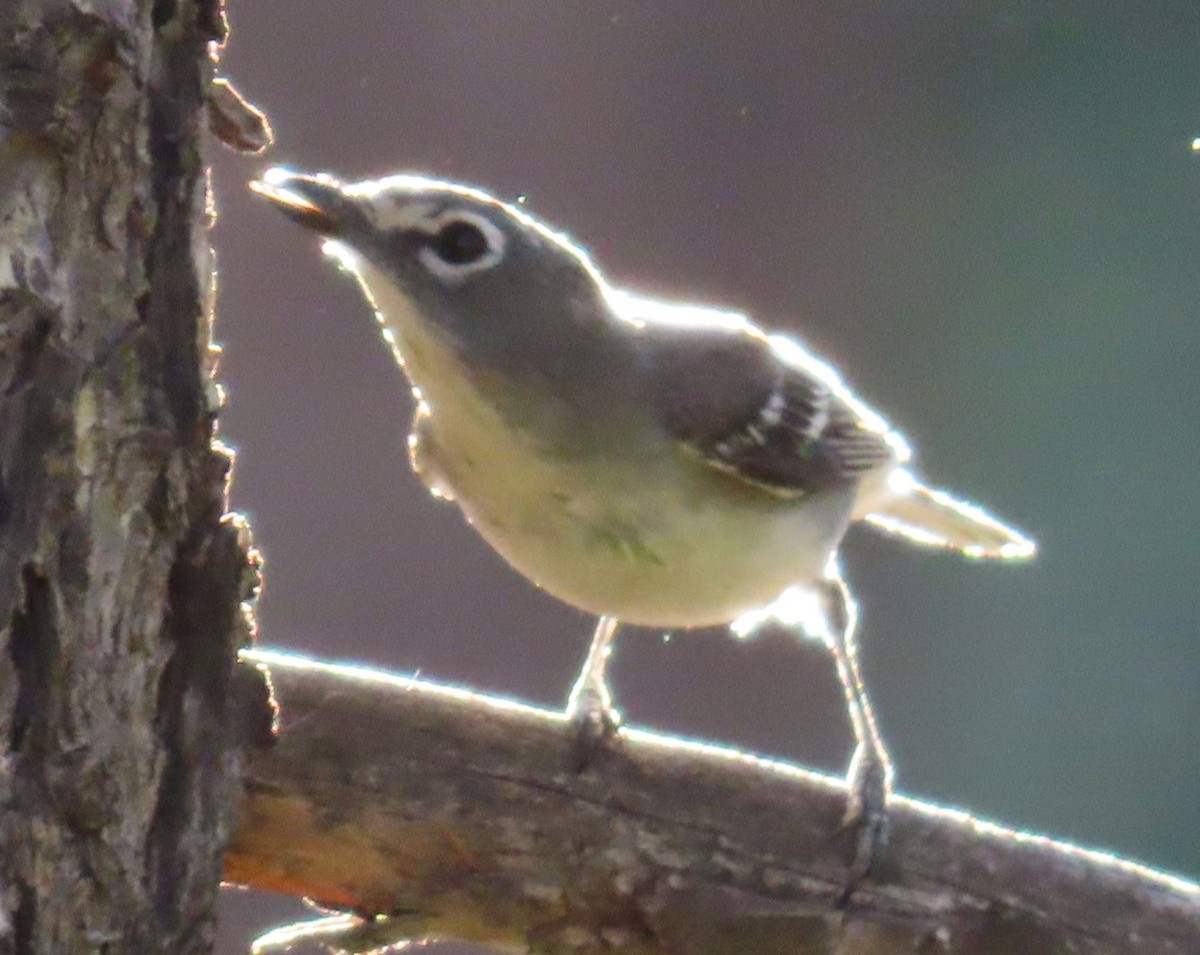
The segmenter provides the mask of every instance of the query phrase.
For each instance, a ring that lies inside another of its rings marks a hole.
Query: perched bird
[[[902,437],[848,389],[836,372],[789,337],[765,332],[739,313],[647,299],[611,286],[584,250],[519,207],[467,186],[409,174],[351,183],[276,167],[252,187],[295,221],[326,238],[325,248],[359,281],[418,401],[409,443],[413,467],[434,494],[457,503],[472,526],[516,569],[555,597],[600,617],[592,645],[568,706],[585,737],[601,737],[618,725],[604,673],[618,622],[673,629],[754,621],[780,599],[809,606],[807,620],[834,654],[858,744],[850,769],[848,819],[861,826],[857,865],[864,871],[883,833],[892,772],[858,667],[855,636],[856,609],[836,562],[837,549],[850,522],[860,519],[922,543],[949,547],[974,557],[1022,558],[1034,553],[1032,541],[974,506],[920,483],[908,466],[910,451]]]

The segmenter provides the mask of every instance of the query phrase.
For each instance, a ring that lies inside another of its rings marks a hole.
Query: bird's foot
[[[574,758],[574,770],[579,773],[585,771],[616,735],[622,721],[621,712],[613,706],[608,689],[583,688],[572,694],[566,711],[575,733]]]
[[[871,752],[869,748],[860,746],[851,762],[847,778],[848,799],[846,812],[842,821],[842,829],[853,829],[856,837],[846,887],[841,900],[844,905],[864,878],[868,877],[887,845],[890,827],[887,804],[891,791],[891,767],[887,762]]]

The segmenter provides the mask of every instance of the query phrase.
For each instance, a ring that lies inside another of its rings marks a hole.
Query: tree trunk
[[[242,608],[257,580],[246,531],[223,513],[232,457],[212,446],[218,393],[211,379],[215,353],[210,341],[212,255],[207,243],[206,178],[200,147],[202,109],[213,66],[208,47],[222,35],[218,0],[0,0],[0,637],[9,658],[0,671],[0,738],[6,748],[0,774],[0,953],[198,953],[211,951],[213,912],[237,766],[228,710],[237,647],[249,638],[249,616]]]

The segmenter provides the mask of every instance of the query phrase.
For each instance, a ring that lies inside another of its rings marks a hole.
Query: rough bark
[[[391,919],[342,936],[365,947],[384,938],[458,938],[509,951],[551,953],[616,951],[649,955],[899,955],[906,952],[957,955],[1180,955],[1200,951],[1200,887],[1130,863],[1008,830],[907,799],[895,801],[891,845],[871,878],[842,900],[853,834],[838,829],[846,798],[842,782],[747,755],[627,730],[592,768],[574,773],[574,734],[560,715],[407,679],[255,652],[251,657],[269,664],[283,716],[277,743],[250,755],[244,778],[246,789],[226,863],[227,879]]]
[[[200,152],[202,106],[213,68],[210,47],[223,30],[218,0],[0,0],[0,642],[7,655],[0,682],[0,953],[201,953],[211,950],[213,909],[237,760],[227,703],[237,647],[248,640],[247,601],[257,582],[245,530],[223,515],[231,457],[212,446],[217,399],[209,333],[212,293],[205,169]]]

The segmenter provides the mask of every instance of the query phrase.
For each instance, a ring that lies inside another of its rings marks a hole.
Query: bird
[[[864,876],[887,837],[887,806],[895,775],[867,693],[857,652],[857,606],[841,570],[837,551],[850,524],[861,521],[917,543],[953,549],[973,558],[1024,559],[1036,552],[1032,539],[977,506],[919,479],[908,442],[847,386],[838,372],[791,335],[768,331],[739,311],[651,298],[612,285],[582,245],[533,216],[522,201],[508,203],[476,187],[407,172],[358,182],[274,166],[250,187],[295,222],[323,238],[324,250],[357,280],[415,396],[409,441],[410,464],[434,496],[456,503],[468,522],[508,563],[542,590],[598,618],[591,644],[566,708],[588,750],[617,732],[620,720],[605,674],[620,624],[678,630],[725,624],[744,631],[773,616],[788,617],[825,642],[833,656],[857,744],[848,771],[845,824],[859,827],[851,871]]]

